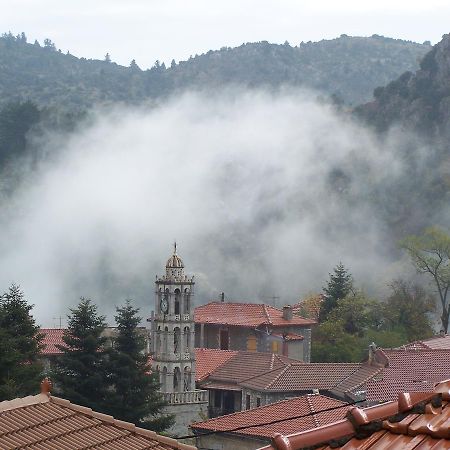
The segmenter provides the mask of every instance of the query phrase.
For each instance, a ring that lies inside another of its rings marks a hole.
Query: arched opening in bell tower
[[[174,353],[180,353],[181,335],[181,331],[179,327],[175,327],[174,330],[173,342],[174,346]]]
[[[180,313],[180,304],[181,296],[180,289],[176,288],[174,292],[175,296],[174,307],[175,311],[174,313],[175,315],[179,315]]]
[[[184,326],[184,341],[185,351],[187,354],[190,350],[190,329],[187,325],[185,328]]]
[[[173,382],[173,391],[176,392],[180,391],[181,376],[181,372],[179,367],[175,367],[174,369]]]
[[[190,312],[190,295],[189,290],[187,287],[184,291],[184,314],[189,314]]]

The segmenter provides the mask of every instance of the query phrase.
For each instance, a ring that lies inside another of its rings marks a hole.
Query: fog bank
[[[224,291],[228,300],[273,302],[268,297],[277,296],[279,304],[292,303],[310,292],[320,290],[333,267],[341,261],[349,268],[358,284],[370,290],[378,289],[406,268],[392,254],[392,241],[386,237],[386,227],[374,205],[374,191],[381,199],[403,175],[404,165],[394,150],[399,146],[399,137],[394,134],[381,144],[368,130],[339,116],[331,107],[317,102],[314,97],[303,92],[272,94],[261,92],[235,92],[225,96],[186,93],[152,109],[119,107],[111,111],[96,111],[94,123],[63,139],[57,156],[29,175],[4,207],[0,223],[0,285],[3,292],[12,281],[20,284],[30,302],[35,304],[34,314],[40,324],[51,326],[59,323],[52,318],[67,314],[67,306],[74,306],[80,296],[92,297],[111,321],[114,306],[131,297],[142,308],[141,313],[146,318],[153,307],[153,284],[156,274],[161,274],[175,238],[188,273],[196,275],[196,303],[203,303]]]

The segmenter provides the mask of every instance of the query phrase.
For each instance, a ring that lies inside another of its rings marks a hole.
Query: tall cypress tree
[[[96,305],[89,299],[82,298],[76,309],[70,309],[71,313],[68,317],[68,327],[62,338],[65,344],[58,347],[63,353],[57,362],[53,375],[55,382],[56,391],[64,398],[81,405],[86,406],[101,412],[105,412],[105,400],[108,394],[108,385],[107,366],[104,348],[106,338],[102,337],[102,333],[106,327],[105,317],[98,314]]]
[[[42,345],[43,335],[39,333],[39,328],[31,314],[33,306],[28,304],[19,286],[12,284],[8,292],[0,296],[0,401],[37,393],[41,379],[43,367],[38,358]]]
[[[119,419],[133,423],[138,426],[156,431],[162,431],[170,427],[174,421],[173,415],[163,415],[163,409],[166,404],[158,391],[159,387],[159,380],[156,373],[151,373],[151,368],[145,350],[145,339],[137,328],[142,319],[138,315],[139,309],[134,308],[128,299],[124,306],[116,308],[117,314],[115,318],[117,325],[118,335],[114,342],[114,347],[110,351],[110,381],[113,387],[109,397],[109,404],[108,413]]]
[[[329,274],[330,278],[323,290],[325,295],[325,299],[322,303],[319,316],[319,323],[327,320],[328,315],[337,305],[338,300],[345,298],[353,289],[353,281],[351,275],[341,262],[334,268],[334,273]]]

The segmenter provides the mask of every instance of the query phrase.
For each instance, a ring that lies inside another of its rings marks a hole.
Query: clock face
[[[160,308],[161,310],[165,315],[168,311],[168,306],[169,308],[168,301],[166,298],[162,298],[160,304]]]

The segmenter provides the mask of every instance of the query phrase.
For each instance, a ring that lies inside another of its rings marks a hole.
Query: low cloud
[[[340,261],[348,266],[357,281],[369,290],[379,288],[406,268],[393,253],[392,239],[386,238],[386,225],[374,205],[374,191],[381,199],[402,176],[405,167],[396,154],[399,138],[396,134],[381,142],[367,130],[336,113],[331,107],[317,102],[312,95],[303,92],[270,94],[262,92],[235,91],[225,96],[187,93],[150,109],[120,107],[95,112],[93,123],[63,139],[47,134],[48,142],[62,143],[57,156],[29,175],[4,206],[0,226],[0,284],[5,291],[11,282],[19,283],[35,307],[35,315],[40,323],[50,326],[83,296],[92,297],[111,322],[115,306],[130,297],[139,305],[143,316],[149,316],[154,303],[153,284],[156,274],[161,274],[175,238],[188,273],[195,274],[197,282],[197,303],[203,303],[223,292],[231,300],[272,302],[268,297],[279,296],[278,303],[292,303],[309,292],[320,290],[333,267]]]

